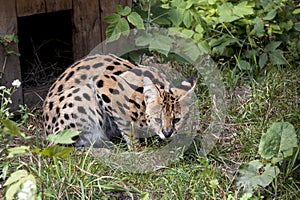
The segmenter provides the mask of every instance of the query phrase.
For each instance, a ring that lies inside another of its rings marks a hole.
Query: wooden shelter
[[[50,0],[0,0],[0,37],[2,38],[8,34],[16,34],[20,39],[22,31],[20,27],[26,30],[29,26],[27,25],[19,26],[23,19],[30,16],[40,16],[52,13],[50,17],[50,22],[45,22],[44,27],[47,27],[47,23],[58,23],[61,21],[54,18],[51,22],[51,17],[54,17],[56,13],[59,13],[65,11],[69,12],[69,15],[64,15],[70,17],[70,27],[71,54],[74,60],[79,59],[86,55],[99,43],[104,40],[105,25],[102,19],[108,14],[115,12],[117,3],[118,4],[131,6],[131,0]],[[8,56],[0,44],[0,70],[1,74],[0,85],[11,86],[12,81],[16,79],[22,80],[22,65],[18,56],[10,54]],[[43,88],[30,89],[26,91],[21,88],[14,94],[12,109],[15,110],[19,104],[27,103],[31,106],[36,103],[39,97],[44,97],[48,89],[49,85],[48,85]],[[18,44],[11,44],[10,50],[20,51]],[[59,32],[63,30],[59,29],[54,32]],[[39,33],[42,38],[44,33]]]

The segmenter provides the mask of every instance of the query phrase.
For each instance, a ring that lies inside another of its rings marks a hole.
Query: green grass
[[[234,183],[238,168],[242,163],[261,158],[258,154],[258,147],[261,136],[272,122],[283,121],[289,122],[294,125],[299,139],[300,112],[299,103],[300,81],[299,82],[300,72],[297,68],[274,68],[268,71],[260,81],[249,80],[245,77],[241,77],[236,80],[232,80],[230,71],[225,69],[221,72],[227,89],[226,100],[228,107],[226,117],[225,130],[212,151],[205,159],[197,153],[197,141],[183,156],[176,158],[171,165],[152,172],[140,173],[126,172],[112,167],[100,158],[96,158],[87,153],[77,149],[68,158],[44,158],[34,153],[12,158],[6,158],[8,149],[14,145],[25,144],[22,140],[13,141],[13,136],[7,139],[7,135],[1,135],[0,158],[0,196],[4,196],[4,182],[15,170],[24,169],[33,174],[37,182],[38,191],[44,199],[137,199],[149,197],[149,199],[234,199],[242,196],[242,191],[237,188]],[[299,154],[295,157],[284,161],[280,166],[280,174],[268,187],[257,190],[253,195],[259,198],[272,199],[300,199],[300,185]],[[26,134],[35,134],[41,136],[25,142],[33,148],[46,146],[40,142],[44,135],[37,120],[32,120],[33,130]],[[201,120],[204,124],[209,122],[209,97],[201,97],[200,103],[203,107]]]

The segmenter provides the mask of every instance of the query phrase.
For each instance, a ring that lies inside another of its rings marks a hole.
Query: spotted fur
[[[136,137],[144,137],[146,132],[151,134],[154,133],[163,139],[169,138],[175,134],[184,121],[184,119],[188,112],[188,103],[194,90],[195,84],[193,79],[189,79],[181,83],[180,87],[175,87],[167,81],[165,75],[155,68],[136,65],[113,55],[95,55],[83,59],[75,63],[64,72],[51,87],[43,105],[43,110],[44,126],[47,133],[57,133],[67,128],[75,130],[82,131],[75,146],[86,146],[103,147],[110,141],[114,141],[122,137],[122,135],[132,135]]]

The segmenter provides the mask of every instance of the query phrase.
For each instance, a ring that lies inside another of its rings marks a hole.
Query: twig
[[[7,56],[8,58],[7,54],[4,58],[4,62],[2,68],[2,73],[0,75],[0,79],[2,79],[3,74],[4,74],[7,61]]]

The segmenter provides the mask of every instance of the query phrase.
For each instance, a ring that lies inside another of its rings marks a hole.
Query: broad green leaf
[[[118,22],[121,18],[121,16],[117,14],[113,13],[114,14],[110,14],[105,17],[104,17],[103,21],[109,24],[114,24]]]
[[[291,13],[295,15],[300,14],[300,8],[297,8]]]
[[[158,34],[156,35],[155,35],[153,39],[150,43],[149,46],[149,50],[155,50],[167,56],[170,50],[171,46],[174,41],[174,40],[167,36],[162,35]]]
[[[208,41],[202,41],[198,43],[198,47],[201,53],[199,54],[202,55],[204,53],[208,54],[209,52],[210,54],[211,49],[210,51],[210,47],[208,43],[206,42]]]
[[[9,154],[8,154],[7,158],[11,158],[15,156],[16,155],[22,155],[26,154],[30,151],[30,147],[28,146],[18,146],[20,147],[9,148],[8,150]]]
[[[128,23],[126,19],[122,18],[120,18],[120,19],[117,23],[111,24],[107,27],[106,32],[107,41],[113,41],[119,39],[120,35],[122,34],[128,37],[130,28]]]
[[[251,70],[251,66],[250,63],[244,60],[237,60],[237,63],[240,70]]]
[[[193,36],[195,32],[192,30],[186,29],[182,29],[182,33],[185,37],[189,38],[193,38],[191,37]]]
[[[22,178],[27,176],[28,174],[29,173],[25,170],[19,170],[14,172],[13,172],[7,180],[4,185],[5,186],[11,185],[12,183],[16,182]]]
[[[130,23],[134,25],[137,29],[145,29],[144,26],[143,20],[139,14],[135,12],[130,13],[127,18]]]
[[[250,15],[254,13],[253,9],[254,5],[249,5],[247,1],[244,1],[233,7],[233,14],[240,17],[244,17],[246,15]]]
[[[260,55],[259,58],[259,66],[261,70],[266,64],[268,59],[268,57],[267,53],[264,53]]]
[[[263,19],[266,20],[270,20],[274,19],[277,13],[277,11],[278,10],[274,9],[269,12],[267,14]]]
[[[187,3],[185,1],[181,0],[172,0],[171,3],[172,3],[172,7],[183,8],[181,9],[186,9],[187,5]]]
[[[53,134],[48,135],[47,139],[52,142],[58,144],[71,144],[75,142],[72,138],[79,135],[80,133],[80,132],[72,130],[67,129],[65,130],[64,130],[55,135]]]
[[[265,167],[259,160],[254,160],[250,162],[245,164],[241,165],[238,171],[239,173],[237,178],[236,179],[236,184],[239,188],[243,188],[245,192],[252,192],[254,188],[255,189],[259,187],[259,186],[264,187],[268,186],[279,173],[279,168],[276,166],[271,166],[271,164],[267,164]]]
[[[300,22],[296,22],[294,25],[295,30],[299,32],[300,32]]]
[[[54,157],[58,157],[65,158],[72,152],[73,148],[74,147],[67,147],[55,145],[50,147],[49,147],[45,149],[41,152],[41,155],[45,156]]]
[[[270,53],[269,52],[269,57],[272,64],[277,65],[282,65],[287,64],[284,57],[283,52],[284,51],[277,49],[279,50],[275,50]]]
[[[190,27],[192,23],[192,15],[191,15],[189,10],[185,10],[183,17],[183,24],[184,24],[186,28],[190,28]]]
[[[148,46],[151,42],[153,40],[152,35],[153,34],[147,33],[146,34],[141,36],[137,36],[137,38],[135,40],[135,44],[138,46]]]
[[[169,18],[174,26],[177,27],[182,23],[183,19],[183,17],[184,9],[176,8],[178,9],[173,9],[169,11]]]
[[[122,16],[126,16],[129,15],[130,11],[131,13],[131,8],[127,6],[124,7],[124,10],[121,5],[117,5],[117,13]]]
[[[282,159],[293,155],[294,149],[298,146],[297,143],[297,138],[295,130],[292,124],[291,124],[287,122],[275,122],[268,128],[267,132],[262,135],[259,146],[259,153],[262,157],[266,159],[270,159],[273,158],[273,162],[278,162],[282,160]]]
[[[280,45],[282,42],[280,41],[274,41],[266,45],[265,49],[267,49],[265,50],[271,52],[276,50]]]
[[[253,20],[254,26],[254,34],[259,37],[264,36],[264,24],[263,20],[257,17]]]
[[[195,27],[195,31],[199,33],[203,33],[204,31],[203,27],[199,24],[198,23]]]
[[[17,123],[11,120],[7,119],[2,119],[1,121],[4,125],[3,132],[6,133],[12,134],[17,136],[25,138],[25,137],[24,133],[21,132],[19,127]]]
[[[194,61],[195,62],[199,57],[199,56],[203,54],[203,52],[201,52],[199,48],[193,41],[189,41],[183,40],[180,45],[181,48],[180,49],[186,56],[190,58],[190,60]]]
[[[240,18],[241,17],[239,17],[235,15],[233,15],[233,10],[232,12],[233,7],[232,3],[229,3],[227,2],[225,3],[220,6],[218,6],[219,21],[222,22],[232,22]]]

